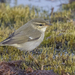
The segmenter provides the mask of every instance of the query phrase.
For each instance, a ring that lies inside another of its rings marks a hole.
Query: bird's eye
[[[41,23],[39,26],[43,26]]]

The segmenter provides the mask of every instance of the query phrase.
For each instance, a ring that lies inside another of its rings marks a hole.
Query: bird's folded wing
[[[31,41],[39,39],[41,35],[41,32],[35,29],[31,29],[27,30],[23,30],[25,31],[22,30],[20,33],[19,31],[16,35],[16,32],[12,33],[8,38],[1,42],[3,44],[19,44]]]

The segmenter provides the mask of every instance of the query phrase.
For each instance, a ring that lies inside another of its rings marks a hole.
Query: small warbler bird
[[[12,46],[16,47],[21,50],[26,51],[31,51],[36,48],[36,47],[40,45],[40,44],[43,40],[44,38],[44,34],[46,30],[46,28],[50,25],[49,22],[45,21],[46,20],[39,18],[35,18],[37,19],[34,19],[30,21],[24,25],[22,26],[13,33],[7,38],[3,41],[0,43],[0,46]]]

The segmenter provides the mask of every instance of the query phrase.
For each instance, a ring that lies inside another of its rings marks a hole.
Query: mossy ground
[[[74,75],[75,73],[75,25],[73,24],[73,20],[71,19],[73,19],[71,11],[74,9],[72,8],[71,10],[71,8],[62,12],[57,12],[53,15],[49,16],[49,14],[48,13],[44,11],[41,13],[36,9],[35,11],[35,7],[30,8],[29,6],[19,6],[11,8],[9,7],[11,6],[5,6],[4,4],[0,4],[0,41],[4,40],[6,38],[17,29],[21,26],[28,22],[30,20],[36,18],[41,17],[45,19],[50,19],[51,23],[52,21],[52,26],[48,27],[46,31],[44,40],[39,47],[35,49],[35,50],[30,53],[32,53],[35,58],[36,56],[36,58],[38,62],[36,64],[36,62],[27,52],[21,51],[14,47],[4,46],[6,47],[0,47],[0,61],[6,61],[21,60],[25,60],[25,63],[21,64],[23,65],[22,69],[27,69],[25,68],[31,67],[35,70],[39,69],[52,70],[53,68],[54,72],[55,72],[61,75],[62,72],[69,73],[72,75]],[[60,22],[59,19],[60,19],[62,18],[62,19]]]

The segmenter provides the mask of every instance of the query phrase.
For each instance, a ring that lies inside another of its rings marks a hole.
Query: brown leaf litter
[[[36,70],[36,71],[31,68],[26,69],[28,70],[23,70],[19,67],[23,66],[20,64],[24,61],[18,60],[20,61],[16,61],[4,62],[0,62],[0,75],[57,75],[52,71],[54,70]]]

